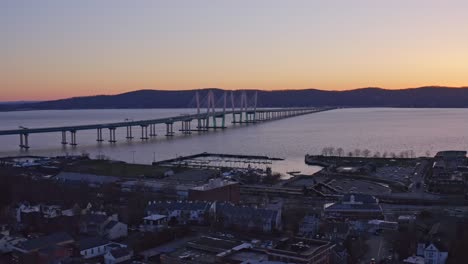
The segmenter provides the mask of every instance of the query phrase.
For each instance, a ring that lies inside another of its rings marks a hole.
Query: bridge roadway
[[[76,137],[76,131],[97,129],[97,141],[103,141],[102,129],[109,129],[110,143],[116,143],[115,132],[115,128],[123,127],[127,127],[127,139],[133,139],[132,127],[141,127],[141,139],[144,140],[148,139],[148,133],[147,128],[150,127],[150,132],[149,136],[156,136],[155,131],[155,125],[160,124],[166,124],[166,136],[174,136],[173,125],[176,122],[182,122],[182,127],[181,132],[184,134],[190,134],[192,130],[202,132],[211,129],[226,128],[225,123],[225,116],[231,114],[233,117],[233,123],[255,123],[264,121],[275,120],[289,117],[330,110],[335,108],[282,108],[278,109],[262,109],[242,111],[238,110],[230,111],[220,111],[205,113],[182,115],[172,117],[146,120],[118,122],[112,123],[53,127],[37,128],[24,128],[0,131],[0,136],[5,135],[20,135],[20,149],[29,149],[28,137],[30,134],[62,132],[62,145],[68,144],[66,135],[66,131],[71,133],[71,141],[70,145],[77,146]],[[197,129],[191,129],[191,123],[193,119],[198,121]],[[217,119],[221,119],[221,125],[218,126]],[[210,119],[212,123],[210,126]]]

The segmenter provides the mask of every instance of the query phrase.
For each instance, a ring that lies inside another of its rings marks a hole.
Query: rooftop
[[[110,176],[97,175],[84,173],[68,172],[60,172],[56,177],[56,179],[64,181],[79,182],[84,182],[101,184],[117,182],[119,179],[118,177]]]
[[[152,214],[152,215],[145,217],[144,216],[144,220],[148,220],[155,221],[160,220],[168,217],[166,215]]]
[[[92,248],[109,244],[109,241],[105,239],[98,237],[89,237],[91,238],[86,238],[79,241],[78,244],[79,245],[78,247],[80,251]]]
[[[22,242],[19,243],[16,247],[25,251],[33,251],[38,250],[57,245],[57,244],[70,243],[74,241],[74,239],[68,234],[64,232],[59,232],[61,233],[55,233],[47,236],[43,236],[35,239],[29,240]]]

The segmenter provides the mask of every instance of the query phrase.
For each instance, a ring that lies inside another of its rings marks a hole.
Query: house
[[[73,253],[74,240],[68,233],[61,232],[29,240],[23,241],[14,246],[13,245],[12,258],[12,263],[53,263],[58,262],[72,255]]]
[[[93,258],[99,256],[103,256],[108,251],[106,247],[110,242],[106,239],[98,237],[89,237],[91,238],[86,238],[79,241],[78,240],[77,246],[78,244],[79,255],[85,259]]]
[[[143,218],[144,222],[144,224],[139,229],[143,232],[151,232],[159,230],[165,228],[167,225],[168,218],[164,215],[153,214]]]
[[[426,243],[418,243],[417,248],[417,256],[423,257],[426,264],[445,264],[447,260],[448,256],[448,250],[442,243],[438,242],[430,242]]]
[[[174,221],[180,224],[204,224],[208,223],[209,219],[209,210],[212,204],[208,202],[194,201],[179,201],[177,202],[149,202],[149,203],[146,209],[146,212],[148,216],[155,214],[162,215],[166,215],[169,222]]]
[[[105,254],[104,257],[104,263],[107,264],[115,264],[130,260],[133,256],[133,252],[132,250],[128,248],[122,247],[123,248],[118,248],[110,251]]]
[[[219,203],[215,202],[213,205],[212,210],[214,217],[215,224],[219,225],[225,228],[230,228],[255,231],[260,232],[271,232],[275,230],[282,230],[281,212],[281,208],[259,208],[244,206],[239,206],[228,203]]]
[[[108,224],[113,221],[118,223],[118,218],[116,214],[109,216],[107,214],[100,212],[95,212],[83,215],[80,220],[80,233],[85,234],[91,236],[106,236],[107,233],[109,229],[114,226]],[[119,227],[123,228],[122,226]]]
[[[111,220],[105,225],[103,229],[103,233],[106,238],[110,240],[114,240],[119,238],[126,237],[128,234],[128,229],[127,225],[121,222],[113,220]]]

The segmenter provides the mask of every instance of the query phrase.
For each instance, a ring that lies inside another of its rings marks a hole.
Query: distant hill
[[[468,107],[468,87],[459,88],[443,87],[422,87],[417,88],[394,90],[389,90],[378,88],[365,88],[343,91],[329,91],[314,89],[268,91],[258,90],[258,107],[290,107],[323,106],[358,107],[421,107],[436,108]],[[195,90],[172,91],[158,90],[141,90],[115,95],[105,95],[82,97],[40,102],[0,105],[0,111],[52,109],[101,109],[124,108],[182,108],[195,107]],[[223,89],[214,89],[216,98],[222,98]],[[230,97],[228,97],[228,107],[230,104]]]

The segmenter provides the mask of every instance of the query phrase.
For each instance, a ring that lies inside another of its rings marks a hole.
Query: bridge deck
[[[217,112],[183,115],[173,117],[154,119],[149,120],[131,121],[102,124],[79,125],[71,126],[36,128],[29,128],[0,131],[0,135],[15,135],[28,134],[43,133],[67,131],[92,130],[93,129],[113,128],[135,126],[145,126],[155,124],[173,123],[179,121],[199,119],[227,114],[240,114],[246,111],[217,111]],[[279,109],[260,109],[256,110],[256,113],[278,112],[305,111],[308,113],[330,110],[332,108],[283,108]]]

